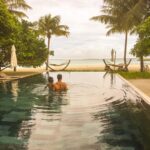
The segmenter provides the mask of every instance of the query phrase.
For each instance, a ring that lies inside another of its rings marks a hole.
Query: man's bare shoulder
[[[66,83],[64,82],[62,83],[65,90],[69,89],[68,88]]]

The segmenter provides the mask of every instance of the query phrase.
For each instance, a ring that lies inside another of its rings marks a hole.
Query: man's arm
[[[64,90],[68,90],[67,84],[65,82],[64,85]]]

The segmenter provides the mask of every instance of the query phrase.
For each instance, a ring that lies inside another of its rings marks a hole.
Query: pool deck
[[[148,79],[149,81],[148,83],[147,79],[135,79],[137,80],[136,83],[134,79],[134,84],[132,83],[133,81],[132,79],[132,82],[129,80],[124,79],[121,75],[118,74],[119,77],[131,87],[138,93],[140,94],[140,95],[146,103],[150,105],[150,98],[149,94],[150,94],[148,89],[150,89],[150,87],[148,86],[144,86],[147,85],[150,83],[150,79]],[[137,83],[140,83],[138,86],[137,87]],[[138,80],[143,80],[138,82],[137,82]]]
[[[7,69],[1,72],[4,73],[8,76],[5,78],[0,78],[0,83],[3,82],[5,82],[18,79],[27,77],[31,76],[45,72],[45,68],[39,67],[35,68],[18,68],[16,72],[15,72],[11,69]]]
[[[134,85],[139,89],[144,92],[144,93],[150,97],[150,79],[133,79],[128,81],[130,82]]]

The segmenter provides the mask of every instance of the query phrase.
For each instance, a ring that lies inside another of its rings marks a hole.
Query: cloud
[[[103,0],[45,0],[43,3],[43,0],[27,0],[27,2],[33,9],[27,12],[27,16],[28,15],[30,20],[33,21],[38,20],[40,17],[50,13],[54,16],[56,15],[60,15],[62,20],[62,24],[68,25],[70,28],[70,35],[68,38],[62,37],[53,37],[51,43],[51,49],[55,49],[55,56],[52,58],[99,58],[110,57],[110,50],[113,48],[117,50],[117,57],[122,57],[123,55],[124,43],[124,35],[117,34],[111,35],[113,36],[106,37],[106,34],[107,30],[103,24],[89,20],[93,16],[95,16],[100,14],[100,8],[103,4]],[[129,38],[128,48],[130,49],[133,45],[136,39],[137,38],[133,36]]]

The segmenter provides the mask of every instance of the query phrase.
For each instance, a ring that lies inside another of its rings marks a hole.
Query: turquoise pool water
[[[23,79],[0,84],[0,150],[150,150],[150,106],[144,102],[140,95],[136,92],[117,76],[112,74],[85,72],[76,72],[72,73],[62,73],[64,80],[68,83],[69,91],[60,93],[57,92],[53,93],[43,89],[47,81],[47,73]],[[57,73],[50,73],[56,80]]]

